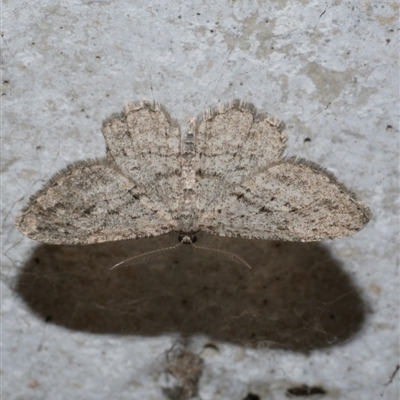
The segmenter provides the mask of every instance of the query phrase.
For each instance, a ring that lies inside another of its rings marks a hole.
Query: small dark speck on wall
[[[248,393],[248,395],[242,400],[261,400],[261,398],[257,395],[252,393]]]
[[[306,385],[302,385],[302,386],[290,388],[291,389],[287,389],[286,394],[288,395],[302,397],[317,395],[322,395],[327,393],[322,387],[316,386],[310,387]]]

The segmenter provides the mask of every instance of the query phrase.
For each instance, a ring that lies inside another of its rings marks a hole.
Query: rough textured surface
[[[166,358],[165,375],[166,387],[163,387],[163,392],[172,400],[185,400],[193,398],[198,395],[198,382],[202,372],[203,366],[203,361],[201,357],[190,351],[188,351],[182,346],[177,346],[166,353]]]
[[[2,204],[1,248],[2,398],[9,400],[166,400],[160,378],[165,370],[165,353],[186,335],[187,350],[203,358],[203,370],[196,389],[201,400],[282,400],[291,391],[320,388],[326,394],[310,396],[327,400],[390,400],[399,398],[399,278],[398,259],[399,217],[398,1],[306,1],[284,0],[173,1],[96,1],[4,0],[2,10],[1,52],[2,72]],[[191,246],[182,246],[152,264],[111,270],[109,266],[129,257],[176,244],[176,234],[140,239],[79,246],[42,245],[23,236],[14,225],[15,216],[56,172],[81,159],[105,157],[104,141],[100,122],[132,99],[157,99],[184,125],[191,117],[207,107],[240,98],[283,119],[287,125],[287,157],[295,155],[327,167],[372,209],[372,218],[366,227],[355,235],[324,243],[275,242],[199,235],[199,243],[235,253],[248,260],[253,269],[217,258],[215,253],[198,252]]]
[[[189,237],[200,230],[216,235],[255,239],[301,241],[318,241],[348,236],[363,228],[370,219],[370,210],[329,173],[317,165],[306,161],[286,160],[282,158],[286,138],[283,123],[267,115],[258,115],[253,105],[237,101],[211,112],[207,110],[203,120],[189,127],[181,143],[180,130],[161,105],[145,103],[128,105],[125,112],[109,118],[103,125],[103,133],[106,140],[108,162],[78,162],[57,174],[31,200],[29,205],[18,216],[16,222],[20,230],[32,239],[53,244],[85,244],[156,236],[174,231]]]

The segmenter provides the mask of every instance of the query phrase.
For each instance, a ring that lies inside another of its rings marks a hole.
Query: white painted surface
[[[364,311],[356,316],[362,321],[351,337],[336,340],[326,335],[326,346],[311,347],[320,322],[305,314],[300,316],[310,333],[307,353],[288,350],[297,333],[279,325],[284,311],[293,312],[305,302],[316,302],[306,294],[318,285],[318,278],[309,287],[292,280],[289,286],[294,303],[285,302],[285,283],[279,290],[269,282],[267,292],[276,312],[264,311],[265,328],[274,327],[273,348],[267,346],[272,337],[255,337],[258,347],[242,346],[212,328],[189,337],[188,347],[197,354],[203,354],[203,346],[211,341],[220,349],[214,355],[204,352],[204,370],[198,386],[201,399],[244,399],[249,391],[264,399],[283,399],[288,388],[303,385],[320,386],[327,392],[322,399],[395,399],[399,393],[399,373],[388,383],[399,362],[398,195],[398,42],[397,29],[398,5],[395,1],[306,2],[284,1],[254,1],[134,2],[76,1],[65,3],[45,1],[3,3],[2,52],[3,72],[2,123],[2,399],[163,399],[161,378],[166,353],[184,330],[164,334],[162,325],[155,335],[133,334],[135,326],[128,326],[128,334],[117,331],[118,321],[129,324],[133,320],[121,312],[131,299],[118,296],[118,307],[108,291],[106,314],[88,314],[86,327],[74,328],[75,316],[87,300],[84,292],[62,284],[74,282],[72,269],[56,269],[79,250],[46,249],[24,237],[13,227],[14,216],[32,194],[55,172],[75,160],[104,155],[104,143],[100,130],[102,119],[119,110],[128,100],[157,99],[185,126],[188,118],[215,104],[241,98],[287,121],[290,155],[304,156],[329,168],[370,206],[375,217],[363,231],[353,237],[326,244],[344,277],[351,280]],[[267,243],[221,242],[228,250],[247,255],[253,263],[267,264],[265,271],[279,264],[278,255],[269,260]],[[34,250],[59,262],[50,272],[55,274],[53,287],[27,261]],[[57,304],[63,315],[53,315],[49,324],[41,316],[55,305],[46,302],[46,297],[56,302],[58,293],[71,292],[72,304]],[[78,275],[119,252],[120,248],[108,247],[83,266],[72,264]],[[168,237],[160,241],[129,244],[132,252],[176,242]],[[265,295],[252,289],[238,301],[229,303],[232,308]],[[336,309],[340,323],[351,324],[352,309]],[[155,320],[164,313],[173,320],[181,309],[154,310]],[[100,317],[113,313],[117,313],[108,332]],[[177,255],[177,268],[189,268],[187,255]],[[260,308],[249,306],[246,310],[257,324]],[[285,331],[284,346],[279,346],[280,329]],[[205,275],[212,264],[200,260]],[[103,299],[100,285],[95,294],[99,304]],[[196,316],[189,309],[187,318],[196,323]],[[221,278],[217,286],[222,291],[227,283]],[[202,305],[208,299],[194,295]],[[176,287],[167,292],[172,301]],[[17,284],[26,276],[23,289]],[[95,334],[90,323],[100,327]],[[94,287],[90,279],[86,288]],[[36,294],[34,287],[44,290]]]

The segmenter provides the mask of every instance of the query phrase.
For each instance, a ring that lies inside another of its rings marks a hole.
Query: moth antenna
[[[215,253],[221,257],[221,259],[224,259],[230,261],[238,261],[243,264],[250,269],[252,269],[252,268],[246,261],[236,254],[231,252],[224,251],[217,249],[210,248],[205,246],[199,246],[194,244],[190,244],[195,248],[201,250],[211,251]]]
[[[176,245],[144,253],[141,254],[122,261],[112,266],[110,269],[111,270],[121,266],[126,266],[131,265],[142,264],[157,259],[160,254],[161,253],[165,253],[174,249],[181,245],[181,242]]]

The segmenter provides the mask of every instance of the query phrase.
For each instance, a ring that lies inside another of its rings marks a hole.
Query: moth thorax
[[[177,223],[177,230],[180,232],[195,232],[199,230],[198,223],[198,221],[197,210],[183,210],[178,214]]]

